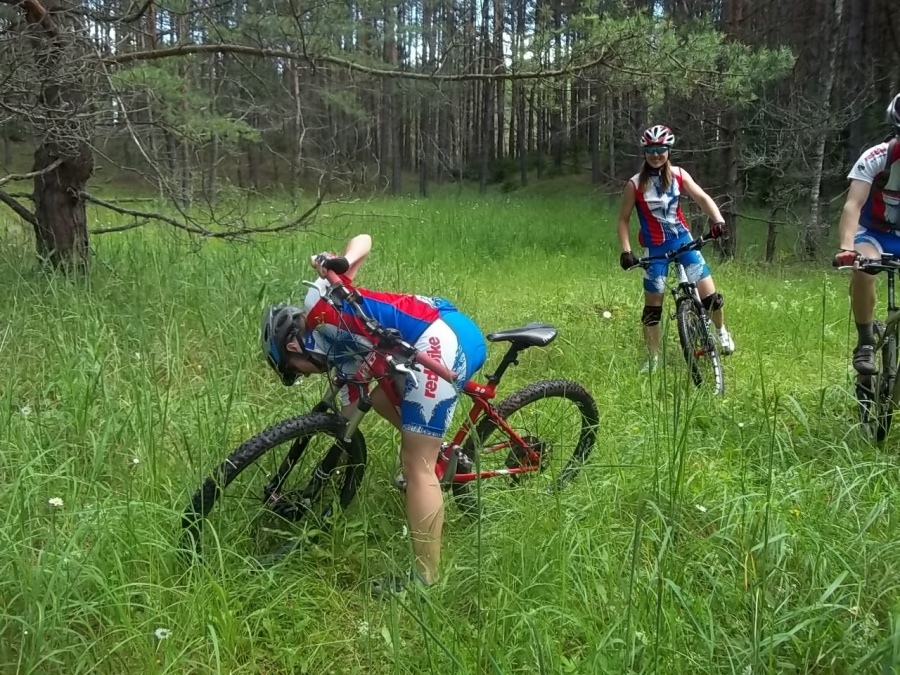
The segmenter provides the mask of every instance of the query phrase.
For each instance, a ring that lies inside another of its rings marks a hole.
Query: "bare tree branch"
[[[105,228],[97,228],[90,231],[91,235],[100,234],[122,232],[142,227],[150,222],[149,220],[145,219],[128,225]]]
[[[605,47],[599,56],[585,63],[557,69],[525,72],[475,73],[462,73],[450,75],[439,75],[403,70],[392,70],[369,67],[349,60],[329,55],[308,55],[281,49],[263,48],[237,44],[187,44],[163,49],[122,53],[102,60],[106,64],[123,64],[140,61],[147,61],[194,54],[239,54],[264,58],[282,58],[292,60],[305,60],[314,65],[319,61],[371,76],[429,81],[473,81],[524,80],[560,77],[570,75],[605,64],[608,57]]]
[[[4,203],[12,209],[19,216],[31,224],[37,226],[37,221],[35,215],[10,195],[0,190],[0,202]]]
[[[275,233],[298,228],[311,218],[321,205],[324,197],[320,193],[315,203],[295,219],[285,224],[272,227],[246,228],[223,231],[214,231],[181,222],[164,214],[141,211],[122,207],[84,192],[80,194],[83,199],[118,213],[144,219],[144,222],[116,227],[92,230],[90,234],[100,234],[125,231],[139,227],[151,220],[160,221],[187,232],[208,238],[234,239],[253,234],[264,234]]]
[[[51,35],[55,33],[50,22],[50,15],[38,0],[0,0],[1,3],[22,9],[29,21],[40,26],[45,31]]]
[[[59,158],[42,170],[23,174],[10,174],[0,179],[0,186],[1,186],[8,182],[20,180],[25,180],[33,178],[37,176],[43,175],[52,171],[59,167],[64,162],[63,158]]]

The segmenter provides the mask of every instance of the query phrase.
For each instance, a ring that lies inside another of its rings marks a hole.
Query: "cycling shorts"
[[[655,294],[661,294],[665,292],[669,261],[652,261],[644,274],[643,286],[646,293]],[[710,270],[701,253],[697,249],[683,253],[677,259],[684,267],[689,281],[695,283],[710,276]],[[678,238],[667,241],[661,245],[651,246],[645,249],[645,256],[660,256],[672,251],[692,241],[691,233],[686,233]]]
[[[424,367],[413,375],[399,376],[401,428],[406,431],[442,438],[449,427],[462,388],[484,364],[487,356],[487,347],[480,330],[470,318],[461,312],[456,311],[445,313],[426,328],[414,345],[416,349],[439,361],[458,375],[454,385]],[[344,387],[341,392],[342,401],[345,405],[356,402],[356,389]]]

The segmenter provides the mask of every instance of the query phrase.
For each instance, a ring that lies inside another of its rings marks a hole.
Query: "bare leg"
[[[874,375],[877,371],[877,365],[874,347],[876,342],[873,330],[873,320],[876,301],[876,293],[875,276],[854,269],[852,273],[849,291],[851,300],[851,307],[858,334],[858,341],[853,353],[853,365],[857,372],[864,375]],[[879,253],[871,244],[858,244],[855,249],[862,256],[868,258],[879,258]]]
[[[852,314],[857,325],[871,324],[873,320],[876,301],[876,277],[854,269],[851,276],[850,291]],[[862,257],[878,259],[880,255],[876,249],[869,244],[858,244],[855,249]]]
[[[659,350],[660,340],[660,325],[657,323],[653,325],[643,325],[643,331],[645,344],[649,352],[651,359],[656,358]],[[662,307],[663,298],[663,294],[653,294],[645,292],[645,306],[658,307]]]
[[[407,482],[406,497],[407,520],[409,525],[417,570],[428,585],[438,580],[441,546],[441,535],[444,516],[443,495],[434,468],[443,439],[407,431],[402,431],[401,461]]]
[[[406,510],[417,570],[428,585],[437,581],[439,573],[442,528],[444,516],[443,495],[435,473],[435,467],[442,440],[441,438],[401,430],[401,460],[407,484],[406,493]],[[371,402],[375,410],[397,428],[401,428],[399,411],[391,403],[381,387],[376,387],[371,393]],[[345,415],[355,408],[355,404],[344,408]]]
[[[698,291],[701,299],[706,298],[716,292],[716,290],[711,275],[697,282]],[[723,311],[721,308],[710,312],[710,318],[717,329],[721,330],[724,324],[724,318]]]

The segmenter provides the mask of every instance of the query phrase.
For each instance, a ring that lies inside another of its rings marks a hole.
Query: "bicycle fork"
[[[682,302],[690,301],[694,304],[702,320],[706,334],[706,339],[708,343],[707,348],[712,347],[713,326],[711,316],[702,303],[696,284],[690,281],[684,268],[680,263],[675,263],[677,284],[669,290],[673,297],[675,309],[671,315],[672,320],[676,318],[679,295],[682,292],[684,299]]]

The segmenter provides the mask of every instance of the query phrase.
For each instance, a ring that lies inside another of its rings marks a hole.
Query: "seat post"
[[[488,383],[493,386],[497,385],[510,365],[518,365],[517,355],[524,348],[513,341],[498,366],[497,370],[492,374],[488,374]]]

